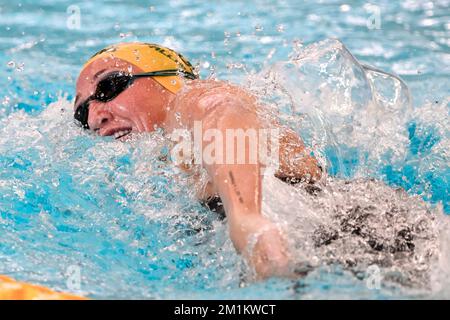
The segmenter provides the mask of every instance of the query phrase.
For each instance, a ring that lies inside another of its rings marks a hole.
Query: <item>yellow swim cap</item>
[[[183,82],[180,78],[187,74],[191,78],[199,78],[194,73],[192,65],[180,54],[168,48],[156,44],[144,43],[122,43],[109,46],[101,50],[91,57],[84,66],[83,69],[97,59],[106,58],[118,58],[133,64],[139,67],[145,72],[150,72],[170,70],[179,70],[181,74],[170,76],[153,76],[154,80],[173,93],[175,93],[182,88]]]

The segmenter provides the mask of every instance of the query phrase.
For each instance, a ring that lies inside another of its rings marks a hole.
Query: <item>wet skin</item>
[[[199,80],[187,81],[181,91],[175,94],[164,88],[152,78],[139,78],[130,86],[109,102],[91,101],[88,122],[90,129],[102,136],[114,136],[125,140],[127,134],[133,132],[149,132],[158,127],[169,133],[178,128],[192,130],[194,121],[202,121],[203,130],[214,129],[222,131],[225,135],[225,129],[256,129],[273,127],[276,123],[266,123],[257,116],[256,112],[259,106],[255,98],[243,89],[225,82],[209,80]],[[205,164],[204,166],[210,177],[207,193],[199,196],[206,197],[216,193],[221,197],[227,215],[231,239],[238,251],[242,253],[254,268],[258,277],[281,276],[290,276],[289,253],[282,233],[277,226],[262,215],[261,200],[262,167],[258,164]],[[320,178],[321,172],[315,158],[305,154],[305,148],[299,136],[287,129],[283,129],[284,133],[280,139],[280,168],[276,174],[280,178],[306,179],[311,182]],[[96,60],[83,69],[77,81],[75,108],[95,92],[97,83],[110,72],[121,71],[134,74],[144,72],[140,68],[120,59],[110,58]],[[252,250],[248,250],[248,245],[253,237],[257,241]]]

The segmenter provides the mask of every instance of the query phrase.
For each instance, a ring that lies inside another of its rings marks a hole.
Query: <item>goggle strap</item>
[[[132,75],[133,78],[145,77],[160,76],[177,76],[181,74],[183,76],[189,79],[193,80],[197,78],[195,74],[183,70],[175,69],[170,69],[166,70],[156,71],[143,73]]]

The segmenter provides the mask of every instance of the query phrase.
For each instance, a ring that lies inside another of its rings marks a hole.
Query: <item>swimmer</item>
[[[261,116],[260,112],[263,108],[252,94],[240,87],[227,82],[212,80],[202,80],[195,74],[191,65],[182,55],[160,45],[141,43],[122,43],[105,48],[94,55],[84,66],[77,80],[74,118],[79,125],[102,136],[113,136],[117,139],[125,141],[132,133],[153,131],[160,128],[164,134],[170,134],[181,128],[193,133],[195,124],[200,122],[202,134],[212,129],[220,132],[224,138],[227,130],[254,130],[279,128],[278,147],[279,167],[273,174],[282,180],[312,183],[320,179],[322,173],[317,161],[306,149],[301,139],[295,132]],[[235,247],[253,268],[259,278],[274,276],[288,276],[293,273],[285,236],[275,224],[262,214],[262,172],[267,168],[259,161],[253,163],[249,161],[204,162],[200,164],[208,172],[209,182],[205,191],[199,195],[199,201],[220,198],[227,217],[230,237]],[[179,165],[185,170],[192,171],[194,166]],[[243,145],[247,154],[251,143]],[[201,153],[206,151],[203,143]]]

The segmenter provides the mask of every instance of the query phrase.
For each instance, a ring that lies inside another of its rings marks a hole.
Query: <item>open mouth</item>
[[[115,140],[120,139],[126,136],[131,133],[132,130],[130,129],[126,129],[128,130],[121,130],[114,133],[114,138],[117,139]]]

